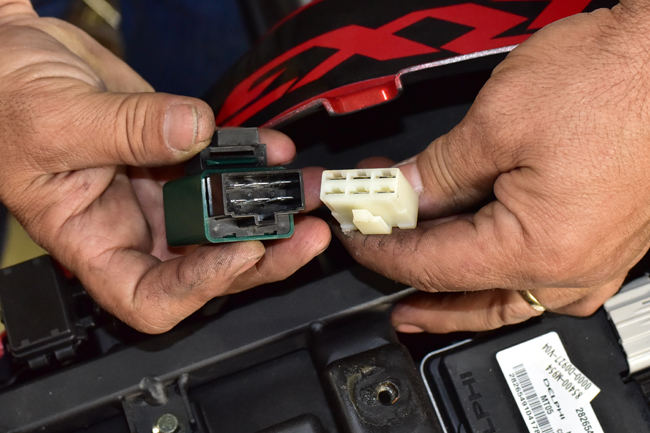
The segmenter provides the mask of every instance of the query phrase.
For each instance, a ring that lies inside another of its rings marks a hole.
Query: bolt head
[[[179,430],[179,423],[177,418],[174,414],[167,413],[160,416],[157,421],[152,430],[152,433],[177,433]]]

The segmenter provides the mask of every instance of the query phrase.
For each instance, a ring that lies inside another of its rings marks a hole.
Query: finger
[[[396,306],[393,311],[391,321],[398,331],[410,333],[418,332],[445,333],[464,331],[481,331],[494,329],[507,325],[523,322],[542,313],[535,310],[521,297],[517,291],[497,289],[479,292],[461,293],[445,293],[431,294],[419,293],[408,298]]]
[[[231,292],[241,291],[258,285],[282,280],[288,277],[326,249],[330,241],[331,237],[329,228],[325,222],[317,218],[305,216],[296,218],[295,232],[291,238],[270,242],[266,245],[266,252],[263,258],[253,267],[238,277],[231,287]]]
[[[357,164],[357,168],[363,169],[363,168],[367,169],[374,168],[381,168],[390,167],[394,165],[394,161],[389,158],[385,157],[378,156],[376,157],[372,157],[366,158],[361,161]]]
[[[398,331],[410,333],[419,332],[445,333],[460,331],[484,331],[522,322],[542,313],[531,307],[516,290],[497,289],[478,292],[429,294],[419,293],[403,301],[394,308],[391,321]],[[623,277],[596,287],[564,288],[540,288],[533,291],[534,296],[547,310],[557,313],[585,317],[591,315],[621,287]]]
[[[26,16],[37,16],[29,0],[0,0],[0,23],[6,22],[13,18],[17,17]]]
[[[292,140],[286,135],[278,131],[264,128],[259,128],[260,142],[267,145],[267,161],[270,166],[279,165],[284,165],[290,163],[295,158],[296,152],[295,146]]]
[[[222,295],[228,291],[233,280],[256,263],[264,255],[264,248],[260,242],[229,243],[218,247],[210,246],[200,247],[185,256],[162,262],[146,254],[130,249],[123,249],[107,252],[95,259],[81,270],[80,277],[92,290],[92,295],[103,307],[134,328],[147,333],[161,333],[170,329],[214,297]]]
[[[450,217],[445,219],[420,222],[416,229],[408,230],[394,229],[391,236],[375,235],[365,236],[355,231],[345,235],[335,228],[336,235],[359,263],[393,279],[425,291],[446,291],[485,290],[498,287],[515,289],[521,287],[534,287],[530,280],[538,276],[524,258],[527,253],[524,233],[518,220],[500,202],[492,202],[475,214]]]
[[[583,287],[555,288],[545,287],[534,289],[533,293],[535,297],[547,310],[557,313],[583,317],[593,314],[602,304],[619,290],[625,278],[625,273],[611,280],[595,286]]]
[[[305,212],[308,212],[321,206],[320,197],[320,188],[323,169],[320,167],[307,167],[302,169],[305,201]]]
[[[280,132],[267,129],[260,129],[260,138],[261,142],[267,145],[267,157],[269,165],[280,165],[288,163],[292,160],[295,155],[295,147],[290,138]],[[159,178],[161,185],[182,173],[182,166],[165,168],[164,176]],[[144,172],[151,174],[150,170]],[[137,170],[132,170],[132,172],[137,172]]]
[[[169,165],[186,160],[206,146],[214,131],[214,117],[211,109],[206,103],[198,99],[161,93],[117,94],[94,92],[80,96],[73,92],[66,105],[59,96],[51,103],[58,106],[57,115],[44,116],[41,131],[58,131],[58,145],[48,147],[46,155],[40,155],[38,163],[48,172],[65,171],[93,167],[112,165],[152,166]]]
[[[490,142],[479,129],[481,124],[475,120],[471,110],[468,116],[457,126],[448,133],[433,141],[424,151],[412,158],[397,165],[419,195],[420,209],[420,217],[424,218],[448,215],[462,211],[481,203],[490,195],[495,180],[499,174],[515,167],[512,155],[501,157],[489,146]],[[499,153],[511,154],[510,150],[506,149]]]

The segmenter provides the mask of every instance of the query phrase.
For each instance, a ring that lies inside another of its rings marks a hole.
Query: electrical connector
[[[340,224],[343,231],[348,232],[357,229],[364,234],[390,234],[393,226],[402,229],[413,229],[417,226],[418,204],[418,195],[398,168],[383,168],[381,169],[328,170],[323,172],[321,185],[320,200],[331,210],[334,217]]]
[[[619,335],[621,344],[626,354],[631,374],[650,369],[650,277],[646,276],[632,281],[624,286],[619,293],[605,302],[604,306]]]
[[[17,362],[26,364],[31,370],[55,364],[67,362],[77,357],[79,349],[89,338],[88,331],[94,327],[94,321],[88,310],[88,298],[78,283],[66,277],[64,273],[50,256],[43,256],[0,270],[0,308],[6,329],[9,353]]]
[[[167,239],[169,244],[173,246],[203,243],[214,243],[249,240],[266,240],[291,237],[294,229],[293,214],[304,209],[304,196],[301,170],[287,170],[281,167],[267,167],[265,144],[260,143],[257,128],[225,128],[217,131],[213,143],[189,164],[190,175],[167,183],[163,189]]]

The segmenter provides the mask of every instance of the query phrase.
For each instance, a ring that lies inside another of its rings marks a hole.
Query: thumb
[[[490,195],[495,180],[506,167],[500,167],[494,158],[490,142],[478,129],[469,114],[463,121],[448,133],[435,140],[421,153],[397,165],[419,194],[421,218],[439,217],[459,213],[484,202]]]
[[[60,138],[67,141],[55,151],[59,155],[51,155],[57,169],[63,171],[111,165],[153,166],[174,164],[188,159],[207,145],[215,130],[214,116],[210,107],[199,99],[160,93],[119,94],[94,92],[68,104],[73,108],[66,113],[73,121],[67,123],[55,118]]]

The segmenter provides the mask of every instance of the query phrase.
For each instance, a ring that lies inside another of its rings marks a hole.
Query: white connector
[[[357,229],[364,234],[390,234],[393,226],[402,229],[413,229],[417,226],[418,203],[418,195],[398,168],[383,168],[377,169],[330,170],[323,171],[320,195],[321,201],[331,210],[334,217],[340,224],[343,231],[348,232]]]

